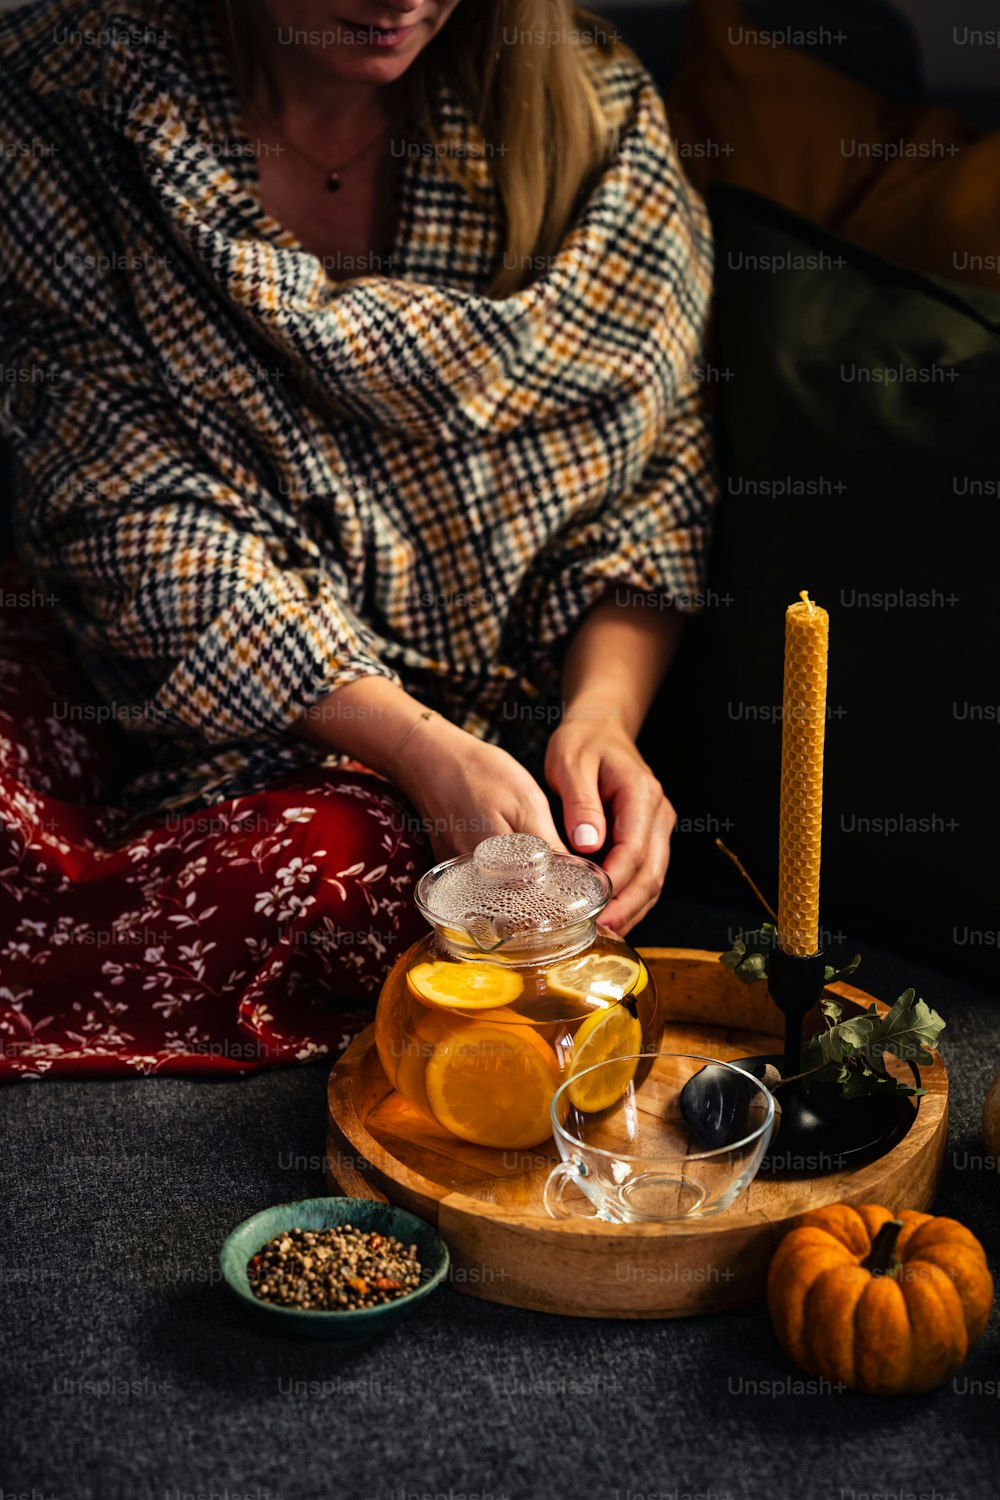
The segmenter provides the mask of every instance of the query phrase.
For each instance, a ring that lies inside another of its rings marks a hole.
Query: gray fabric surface
[[[427,1495],[543,1496],[638,1500],[650,1495],[848,1500],[975,1500],[994,1491],[1000,1322],[997,1316],[955,1384],[929,1396],[882,1401],[851,1394],[798,1394],[786,1384],[800,1379],[775,1344],[763,1305],[723,1317],[645,1323],[570,1320],[510,1310],[441,1290],[394,1335],[349,1353],[260,1334],[218,1284],[217,1249],[235,1223],[264,1205],[322,1193],[325,1066],[310,1066],[232,1082],[165,1080],[17,1085],[0,1092],[5,1135],[2,1190],[7,1219],[2,1251],[5,1343],[0,1494],[51,1500],[309,1499]],[[953,1094],[948,1173],[938,1209],[962,1218],[984,1241],[995,1273],[1000,1269],[1000,1174],[982,1160],[979,1118],[987,1083],[1000,1062],[995,1001],[869,949],[858,980],[884,998],[913,982],[945,1014]],[[668,905],[643,940],[717,946],[735,914]]]

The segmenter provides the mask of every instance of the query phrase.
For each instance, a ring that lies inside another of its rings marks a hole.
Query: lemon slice
[[[637,1066],[636,1055],[641,1052],[642,1036],[640,1023],[620,1004],[607,1009],[594,1011],[582,1022],[575,1035],[571,1066],[571,1082],[566,1090],[571,1105],[585,1112],[595,1112],[606,1108],[622,1098],[634,1076]],[[609,1064],[598,1072],[587,1073],[583,1071],[601,1063]]]
[[[439,960],[420,963],[407,974],[407,981],[412,991],[424,1001],[453,1010],[488,1010],[508,1005],[522,994],[523,982],[517,974],[492,963],[480,962],[453,962]]]
[[[609,1001],[618,1001],[631,992],[635,993],[644,988],[649,977],[645,965],[623,953],[590,953],[558,963],[547,971],[546,980],[548,988],[556,993],[579,1002],[594,998]]]
[[[436,1047],[425,1072],[424,1083],[430,1108],[438,1123],[461,1139],[486,1147],[520,1149],[541,1144],[551,1134],[550,1105],[560,1080],[559,1067],[553,1050],[527,1026],[489,1024],[476,1020],[457,1028]]]

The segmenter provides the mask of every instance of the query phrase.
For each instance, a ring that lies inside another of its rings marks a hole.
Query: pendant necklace
[[[232,12],[232,0],[226,0],[226,9],[237,72],[242,93],[248,104],[294,153],[323,173],[327,192],[338,192],[342,184],[341,174],[361,159],[390,133],[391,126],[384,127],[378,134],[347,159],[332,165],[322,162],[292,141],[274,119],[250,96],[244,71],[242,54]]]

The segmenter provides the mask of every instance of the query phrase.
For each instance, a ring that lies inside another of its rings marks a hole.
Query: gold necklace
[[[257,113],[284,142],[289,148],[303,159],[325,174],[327,190],[331,192],[339,191],[341,184],[341,173],[359,160],[390,132],[391,127],[384,127],[377,135],[358,151],[347,159],[333,166],[327,166],[291,140],[274,119],[255,101],[250,101],[252,107]]]
[[[358,161],[390,132],[391,126],[384,127],[382,131],[348,159],[333,165],[323,163],[292,141],[273,118],[255,101],[251,98],[244,73],[241,49],[235,26],[231,0],[225,0],[225,6],[241,93],[248,103],[292,151],[313,166],[324,173],[326,189],[331,192],[339,191],[341,184],[341,173]]]

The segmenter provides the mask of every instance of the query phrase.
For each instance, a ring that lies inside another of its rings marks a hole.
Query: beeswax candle
[[[780,948],[790,955],[810,956],[819,950],[819,906],[824,738],[825,734],[829,615],[813,603],[803,590],[800,600],[787,608],[786,619],[779,837],[779,862],[777,935]]]

